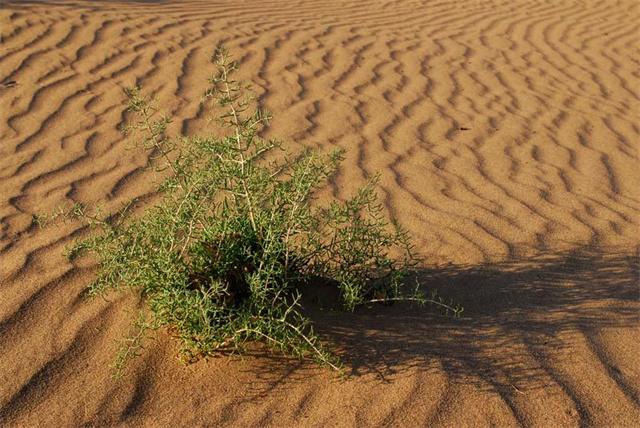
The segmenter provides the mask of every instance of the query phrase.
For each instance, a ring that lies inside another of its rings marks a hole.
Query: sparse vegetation
[[[138,217],[119,215],[106,219],[76,204],[68,213],[100,230],[69,249],[70,259],[86,254],[96,259],[99,271],[89,290],[94,295],[126,287],[139,289],[148,305],[147,315],[136,322],[138,332],[126,341],[115,367],[120,371],[129,357],[137,354],[147,329],[165,327],[182,342],[182,354],[187,360],[222,351],[242,352],[248,343],[258,341],[292,356],[310,358],[338,370],[340,363],[319,340],[301,306],[301,292],[314,281],[327,281],[338,286],[342,305],[347,311],[368,303],[407,300],[433,303],[456,314],[461,310],[435,297],[427,298],[417,288],[404,286],[403,280],[417,263],[408,234],[398,225],[387,221],[375,193],[377,178],[372,179],[349,200],[321,206],[313,200],[314,191],[334,173],[342,157],[341,150],[326,154],[308,151],[292,159],[277,154],[283,149],[278,141],[260,139],[259,131],[268,124],[271,115],[261,110],[249,111],[253,100],[247,96],[247,85],[233,79],[238,66],[222,47],[211,58],[217,69],[203,100],[215,102],[223,111],[221,122],[231,131],[223,138],[206,137],[170,138],[165,133],[170,120],[159,113],[156,106],[136,88],[128,89],[129,109],[137,118],[128,130],[142,132],[141,146],[154,152],[154,166],[168,173],[158,189],[163,198]]]

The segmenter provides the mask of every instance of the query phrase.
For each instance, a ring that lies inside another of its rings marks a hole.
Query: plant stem
[[[233,118],[233,125],[235,129],[235,137],[237,144],[238,152],[240,160],[241,176],[241,181],[249,212],[248,212],[250,221],[254,232],[257,232],[257,228],[254,216],[254,211],[252,202],[246,182],[245,173],[245,162],[241,140],[242,141],[240,130],[241,125],[239,119],[238,114],[234,106],[234,101],[231,94],[231,89],[229,85],[228,74],[228,70],[225,61],[225,63],[221,68],[223,75],[224,90],[229,103],[230,110]]]

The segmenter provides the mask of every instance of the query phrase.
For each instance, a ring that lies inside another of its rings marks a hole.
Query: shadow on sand
[[[571,332],[592,332],[603,328],[637,326],[640,312],[639,291],[638,248],[599,248],[583,247],[568,251],[540,254],[524,259],[492,264],[466,266],[454,265],[419,271],[416,276],[427,289],[437,289],[441,295],[451,298],[464,307],[464,314],[458,320],[438,314],[433,309],[400,304],[391,307],[377,306],[360,310],[353,314],[314,310],[312,316],[318,329],[333,345],[342,350],[343,359],[354,375],[375,372],[384,377],[418,365],[426,369],[436,364],[445,370],[453,380],[474,377],[484,380],[497,378],[499,374],[507,375],[512,382],[526,382],[529,387],[534,386],[545,370],[543,358],[535,359],[540,349],[570,345]]]

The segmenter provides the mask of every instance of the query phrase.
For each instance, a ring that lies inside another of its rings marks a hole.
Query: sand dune
[[[257,2],[68,1],[7,2],[1,8],[0,68],[0,426],[136,424],[148,425],[390,425],[411,426],[558,425],[631,426],[640,419],[638,253],[640,200],[638,158],[640,98],[640,6],[636,0],[606,1],[275,1]],[[109,211],[133,196],[152,197],[153,185],[145,155],[129,149],[118,129],[126,121],[123,87],[139,83],[174,117],[173,133],[205,133],[211,111],[198,105],[211,69],[207,59],[218,42],[225,42],[242,62],[241,76],[253,80],[260,102],[276,114],[267,136],[281,137],[290,149],[345,147],[346,160],[324,196],[345,197],[374,172],[382,172],[381,193],[389,213],[407,226],[425,259],[424,282],[463,303],[466,317],[454,321],[421,309],[393,306],[347,315],[330,312],[314,313],[319,330],[342,351],[354,374],[344,379],[307,364],[272,356],[210,359],[185,367],[175,361],[175,345],[167,336],[151,341],[121,382],[111,379],[109,365],[139,303],[133,295],[86,301],[81,294],[93,270],[87,263],[72,265],[62,258],[63,247],[84,231],[76,223],[38,230],[31,217],[72,201],[102,205]]]

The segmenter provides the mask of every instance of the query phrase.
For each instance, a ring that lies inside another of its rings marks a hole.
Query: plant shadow
[[[452,265],[416,272],[416,277],[427,290],[437,289],[442,296],[452,299],[464,307],[462,316],[455,319],[438,313],[432,308],[401,303],[388,307],[379,305],[358,310],[354,314],[322,309],[317,305],[309,311],[315,326],[331,346],[339,349],[342,358],[353,376],[375,373],[384,379],[412,368],[444,370],[453,381],[468,382],[476,380],[483,385],[495,385],[496,379],[505,378],[513,385],[542,388],[548,380],[544,355],[545,350],[571,346],[572,332],[595,332],[604,328],[638,326],[640,309],[639,296],[638,248],[605,248],[581,247],[566,251],[540,253],[535,256],[498,263],[462,266]]]

